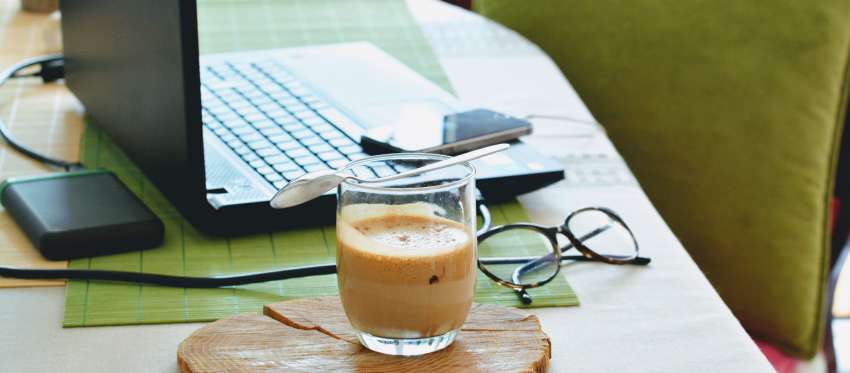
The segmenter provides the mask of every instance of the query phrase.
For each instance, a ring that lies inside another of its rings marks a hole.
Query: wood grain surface
[[[180,344],[177,355],[180,368],[185,372],[252,372],[275,371],[308,372],[324,371],[347,372],[542,372],[548,368],[551,353],[549,337],[542,331],[537,317],[515,309],[492,305],[475,304],[456,341],[444,350],[417,357],[398,357],[378,354],[361,346],[349,325],[338,297],[317,297],[276,303],[264,306],[264,315],[244,314],[220,320],[199,329]]]

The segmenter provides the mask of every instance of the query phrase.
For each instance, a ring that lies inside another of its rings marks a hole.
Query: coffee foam
[[[470,235],[462,224],[444,218],[433,216],[428,217],[420,215],[394,215],[374,216],[352,222],[338,221],[338,239],[352,249],[377,255],[399,257],[414,257],[443,255],[464,248],[470,244]]]

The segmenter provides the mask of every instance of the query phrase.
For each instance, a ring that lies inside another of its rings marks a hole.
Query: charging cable
[[[40,77],[44,83],[50,83],[58,80],[64,78],[64,60],[62,54],[55,54],[30,58],[19,62],[0,72],[0,88],[13,79]],[[48,165],[61,168],[67,171],[83,168],[79,162],[72,162],[51,157],[31,148],[17,140],[4,123],[0,119],[0,135],[10,147],[27,157]],[[28,72],[28,70],[36,66],[40,67],[35,72]]]

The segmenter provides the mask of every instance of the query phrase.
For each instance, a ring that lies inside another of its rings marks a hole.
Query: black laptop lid
[[[191,0],[62,0],[61,4],[63,37],[67,84],[85,107],[88,116],[114,140],[172,202],[189,218],[201,215],[201,210],[210,208],[205,199],[202,136],[200,113],[196,4]]]

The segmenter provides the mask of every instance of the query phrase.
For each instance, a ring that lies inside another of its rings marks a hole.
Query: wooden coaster
[[[198,330],[180,344],[177,355],[180,368],[185,372],[323,371],[414,372],[458,371],[505,372],[541,372],[547,370],[551,354],[549,337],[542,331],[538,318],[513,309],[492,305],[475,304],[456,341],[444,350],[417,357],[396,357],[373,352],[360,345],[349,324],[338,297],[317,297],[265,305],[263,315],[243,314],[216,321]]]

